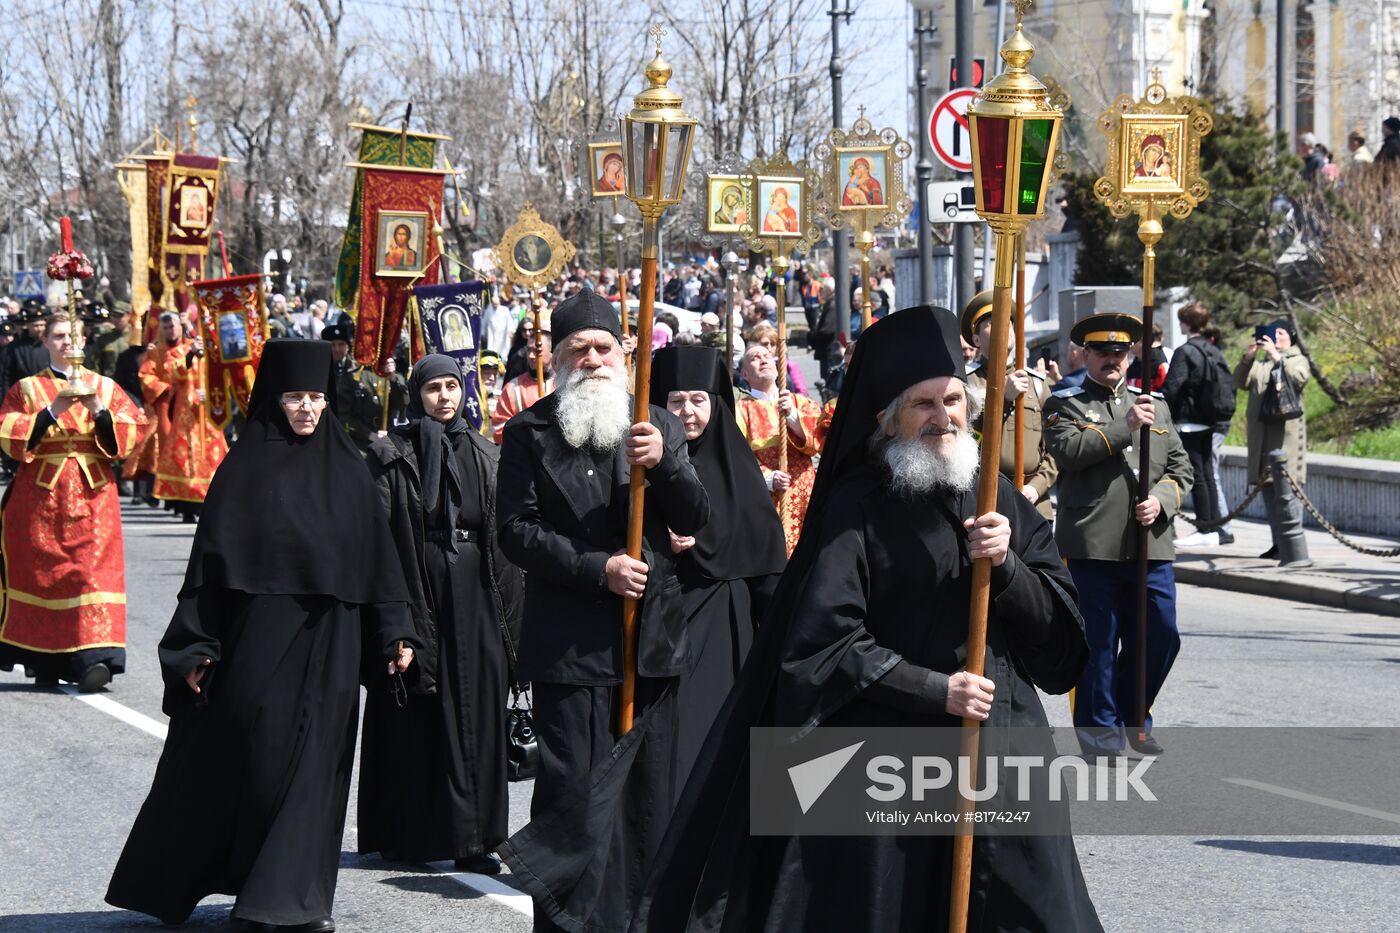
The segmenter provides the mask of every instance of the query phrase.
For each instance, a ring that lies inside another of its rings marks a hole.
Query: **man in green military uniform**
[[[122,307],[111,308],[96,302],[88,302],[83,311],[83,317],[90,335],[86,341],[84,349],[84,367],[109,378],[114,376],[117,358],[129,345],[127,330],[128,314]]]
[[[1023,423],[1024,451],[1024,474],[1021,491],[1047,521],[1054,518],[1049,493],[1058,475],[1057,463],[1047,450],[1042,429],[1042,412],[1049,393],[1045,376],[1034,369],[1013,369],[1015,348],[1008,339],[1008,372],[1005,385],[1003,432],[1000,461],[1000,472],[1015,482],[1015,401],[1021,394],[1025,396]],[[977,348],[977,357],[966,366],[968,389],[985,399],[986,391],[985,376],[988,352],[991,345],[992,291],[988,290],[976,295],[964,308],[960,321],[961,339]],[[974,422],[974,428],[980,435],[982,424],[980,415]]]
[[[353,324],[338,323],[324,327],[321,338],[330,342],[336,369],[337,414],[351,438],[365,452],[370,443],[384,434],[383,402],[380,393],[380,379],[371,368],[358,365],[350,352],[354,334]],[[396,372],[396,365],[392,357],[388,362],[390,426],[403,416],[408,400],[408,386],[404,378]]]
[[[1176,624],[1172,521],[1193,481],[1189,459],[1171,423],[1168,406],[1159,394],[1145,394],[1124,384],[1129,347],[1141,338],[1142,322],[1131,314],[1105,313],[1084,318],[1072,328],[1072,339],[1087,350],[1087,377],[1082,385],[1054,391],[1045,408],[1045,429],[1049,449],[1061,469],[1055,540],[1076,584],[1091,655],[1075,690],[1073,719],[1084,755],[1113,764],[1126,741],[1142,754],[1161,754],[1161,745],[1150,735],[1151,715],[1142,723],[1145,741],[1138,740],[1138,528],[1148,528],[1146,708],[1149,712],[1181,646]],[[1140,428],[1150,428],[1150,494],[1137,500]]]

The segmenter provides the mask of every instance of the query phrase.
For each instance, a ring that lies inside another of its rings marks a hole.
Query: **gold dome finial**
[[[659,25],[654,25],[648,29],[648,34],[656,41],[655,56],[646,66],[644,72],[649,85],[633,100],[638,110],[655,110],[681,107],[681,96],[667,86],[673,72],[671,66],[662,53],[661,40],[668,32]]]

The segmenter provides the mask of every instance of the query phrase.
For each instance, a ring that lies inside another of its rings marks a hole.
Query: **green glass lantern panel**
[[[995,213],[1005,213],[1006,173],[1010,123],[1007,118],[977,117],[976,122],[978,143],[979,171],[977,180],[980,185],[984,210]]]
[[[1048,160],[1053,121],[1049,119],[1030,119],[1024,120],[1016,214],[1039,215],[1042,190]]]

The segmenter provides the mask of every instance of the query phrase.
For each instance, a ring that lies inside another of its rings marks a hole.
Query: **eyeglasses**
[[[284,393],[281,398],[281,404],[285,407],[291,409],[315,409],[326,405],[326,396],[321,393]]]

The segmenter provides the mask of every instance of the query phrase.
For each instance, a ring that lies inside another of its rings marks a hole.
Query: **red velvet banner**
[[[437,284],[439,277],[437,243],[432,233],[443,198],[443,175],[433,173],[400,171],[389,169],[364,169],[359,289],[356,302],[357,331],[354,350],[356,360],[363,365],[371,365],[382,374],[385,361],[393,356],[403,325],[412,286]],[[425,355],[421,325],[410,321],[410,356],[415,361]]]
[[[169,170],[168,196],[166,200],[165,248],[166,254],[183,253],[207,254],[215,214],[220,174],[220,159],[216,156],[204,156],[187,153],[177,153],[173,157]]]
[[[264,310],[260,274],[247,274],[228,278],[190,283],[198,304],[200,332],[204,340],[207,378],[206,407],[211,421],[221,428],[227,424],[232,414],[231,396],[246,413],[257,368],[266,338]]]

